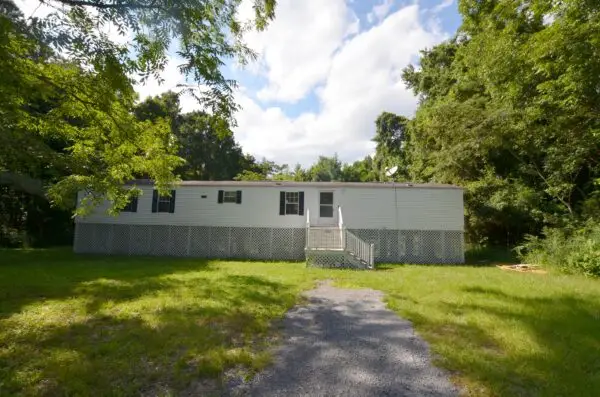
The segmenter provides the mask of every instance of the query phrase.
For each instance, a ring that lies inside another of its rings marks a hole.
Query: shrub
[[[516,249],[520,258],[525,262],[554,267],[566,273],[580,273],[589,276],[600,277],[600,224],[592,224],[573,231],[569,231],[562,229],[544,229],[544,238],[529,236],[524,244]]]

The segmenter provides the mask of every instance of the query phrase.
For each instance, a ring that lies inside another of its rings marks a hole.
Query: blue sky
[[[369,0],[362,1],[355,0],[345,2],[359,20],[359,34],[380,24],[385,17],[398,11],[407,6],[418,4],[420,11],[419,19],[422,24],[436,23],[441,31],[450,36],[458,29],[461,19],[457,9],[457,0],[432,0],[410,1],[399,1],[391,0],[387,1]],[[262,101],[262,107],[279,106],[287,117],[295,118],[306,112],[319,112],[319,100],[313,88],[307,94],[292,104],[276,100]],[[231,74],[238,82],[248,90],[250,96],[256,100],[256,93],[269,82],[264,74],[259,74],[244,70],[238,71],[234,68],[229,67],[227,72]],[[380,18],[373,12],[378,6],[381,13],[387,12],[388,14]],[[413,61],[417,61],[415,56]]]
[[[461,23],[455,0],[428,0],[414,1],[380,0],[365,1],[355,0],[279,0],[276,19],[265,33],[251,33],[247,37],[248,44],[260,54],[258,62],[243,71],[231,66],[229,71],[239,82],[241,89],[237,98],[243,108],[237,117],[239,125],[235,130],[236,138],[247,152],[282,163],[309,165],[320,155],[337,155],[344,161],[355,161],[373,152],[374,119],[384,110],[411,116],[416,108],[416,99],[400,80],[401,69],[418,59],[419,50],[432,46],[452,36]]]
[[[236,140],[241,144],[245,152],[280,163],[310,165],[321,155],[337,154],[344,162],[358,160],[373,152],[374,120],[384,110],[411,117],[416,107],[416,99],[400,79],[402,68],[417,61],[420,49],[428,48],[454,35],[461,22],[455,0],[278,0],[276,18],[264,32],[250,32],[246,34],[246,43],[260,55],[256,62],[241,70],[234,62],[227,63],[225,73],[237,80],[240,86],[235,98],[242,108],[236,117],[238,125],[234,130]],[[163,74],[164,84],[153,81],[135,87],[142,98],[172,89],[186,80],[178,72],[176,55],[172,54]],[[40,5],[39,0],[16,0],[27,16],[42,16],[51,9]],[[239,15],[244,21],[252,17],[252,0],[243,0]],[[185,112],[199,107],[192,98],[183,97],[180,102]],[[126,43],[127,38],[108,31],[115,40]]]

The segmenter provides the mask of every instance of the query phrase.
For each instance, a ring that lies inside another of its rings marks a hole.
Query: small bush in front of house
[[[600,224],[591,224],[571,232],[560,229],[545,229],[543,238],[530,236],[524,244],[518,248],[519,256],[524,262],[554,267],[566,273],[579,273],[588,276],[600,277]]]

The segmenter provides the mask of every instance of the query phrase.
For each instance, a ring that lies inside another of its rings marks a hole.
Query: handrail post
[[[346,250],[346,235],[345,237],[343,218],[342,211],[342,207],[338,205],[338,226],[340,233],[340,238],[341,248],[342,250]]]
[[[307,207],[306,216],[306,234],[305,249],[310,247],[310,211]]]

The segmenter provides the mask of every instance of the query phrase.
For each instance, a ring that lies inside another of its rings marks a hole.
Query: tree
[[[0,91],[5,99],[0,105],[3,123],[0,129],[0,172],[25,175],[36,178],[50,170],[52,175],[43,181],[54,204],[68,206],[78,190],[85,192],[79,214],[106,198],[113,202],[112,213],[124,207],[132,195],[139,194],[140,190],[128,190],[123,187],[124,182],[140,176],[152,178],[160,190],[166,191],[175,180],[172,170],[182,163],[177,154],[177,143],[165,118],[139,121],[132,112],[136,98],[132,77],[142,80],[157,78],[165,66],[170,45],[177,43],[179,57],[184,61],[179,70],[199,85],[182,87],[190,92],[214,115],[232,124],[236,106],[233,100],[235,82],[225,78],[220,69],[225,58],[236,58],[243,63],[254,55],[242,42],[242,33],[250,27],[238,22],[236,14],[239,1],[196,0],[173,2],[169,0],[46,0],[55,12],[42,19],[25,20],[12,3],[3,2],[0,8],[0,71],[4,77],[0,83]],[[255,0],[255,27],[261,30],[274,14],[274,0]],[[131,47],[115,43],[103,31],[108,25],[124,34],[132,34]]]
[[[247,155],[244,167],[245,169],[240,172],[234,179],[237,180],[252,181],[275,180],[294,180],[294,175],[291,173],[287,164],[279,165],[272,161],[266,160],[264,157],[260,162],[256,162],[252,156]]]
[[[351,164],[344,164],[342,168],[342,175],[341,179],[345,182],[369,182],[380,181],[378,171],[375,167],[373,159],[371,156],[367,156],[362,160],[356,161]]]
[[[582,208],[595,197],[598,187],[595,182],[600,175],[598,156],[600,148],[599,90],[591,88],[600,86],[600,59],[598,52],[599,4],[583,0],[552,2],[543,0],[506,2],[466,0],[459,4],[464,21],[457,38],[422,53],[420,70],[410,67],[405,70],[403,76],[408,86],[419,95],[420,105],[413,120],[409,124],[408,152],[411,178],[422,181],[457,183],[466,187],[467,222],[470,240],[478,242],[514,243],[527,233],[538,233],[544,225],[559,225],[576,221]]]
[[[342,162],[338,158],[336,153],[333,157],[319,156],[317,162],[309,168],[308,173],[310,180],[318,182],[329,181],[340,181],[342,178]]]
[[[407,118],[387,112],[383,112],[376,118],[376,134],[373,140],[376,144],[376,154],[374,160],[374,165],[379,175],[378,180],[386,180],[386,173],[389,168],[396,166],[398,169],[396,176],[400,176],[405,178],[408,174],[405,147],[408,140],[408,134],[407,125],[409,120]]]
[[[244,155],[241,148],[236,142],[228,122],[221,117],[198,111],[184,114],[180,113],[179,99],[175,92],[167,92],[158,96],[149,98],[136,106],[134,112],[137,118],[141,120],[158,120],[165,118],[170,122],[172,134],[176,137],[178,145],[178,154],[186,163],[176,168],[175,173],[185,180],[231,180],[242,171],[255,166],[255,160]]]
[[[176,170],[184,180],[231,180],[248,166],[241,148],[235,141],[233,135],[222,118],[200,112],[192,112],[181,116],[175,135],[177,136],[180,147],[179,155],[187,162]]]

